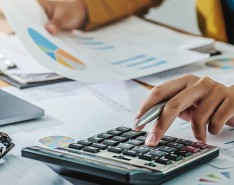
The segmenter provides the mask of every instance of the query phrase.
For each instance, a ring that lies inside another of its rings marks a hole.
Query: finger
[[[213,115],[209,122],[208,129],[209,133],[211,133],[213,135],[218,135],[220,134],[225,123],[226,123],[233,117],[234,113],[233,106],[228,99],[225,99]]]
[[[225,124],[232,127],[234,127],[234,117],[233,117],[229,120],[227,120],[229,121]]]
[[[203,93],[202,89],[196,86],[192,86],[192,87],[187,88],[168,101],[164,108],[162,113],[159,118],[159,119],[151,131],[146,141],[146,145],[153,146],[157,145],[160,140],[173,122],[179,114],[199,100]],[[192,98],[191,94],[193,94]]]
[[[51,18],[53,8],[51,3],[46,0],[38,0],[38,2],[42,7],[45,11],[49,19]]]
[[[192,121],[191,120],[191,116],[192,117],[197,107],[193,105],[191,106],[187,109],[184,111],[180,113],[179,118],[180,118],[188,122]]]
[[[198,141],[202,143],[206,143],[207,139],[206,138],[206,126],[210,118],[215,111],[223,100],[224,100],[224,98],[222,94],[217,94],[217,91],[213,91],[208,97],[205,97],[199,102],[196,110],[191,118],[192,129],[195,137]]]
[[[51,19],[47,24],[46,27],[48,30],[52,35],[56,35],[63,27],[63,25],[65,21],[64,19],[65,19],[66,12],[63,11],[65,11],[62,6],[57,6],[57,7],[53,12]]]
[[[190,75],[187,75],[180,78],[173,80],[167,82],[155,87],[147,98],[141,107],[136,117],[136,119],[138,119],[152,107],[163,100],[169,99],[181,91],[186,88],[189,83],[193,83],[198,80],[198,77]]]

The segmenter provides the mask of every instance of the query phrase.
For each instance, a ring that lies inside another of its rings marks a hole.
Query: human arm
[[[148,11],[150,7],[160,5],[162,2],[162,0],[76,0],[60,1],[42,0],[38,0],[38,1],[44,9],[48,16],[49,21],[46,25],[47,30],[52,34],[57,34],[61,30],[85,29],[86,30],[94,29],[119,20],[123,18],[127,17],[131,15],[137,15],[142,16]]]

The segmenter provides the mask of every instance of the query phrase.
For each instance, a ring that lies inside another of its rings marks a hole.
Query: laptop
[[[0,91],[0,126],[3,125],[20,122],[34,119],[42,117],[44,114],[44,110],[23,100],[12,95],[1,90]]]

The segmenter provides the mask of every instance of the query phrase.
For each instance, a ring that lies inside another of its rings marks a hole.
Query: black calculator
[[[155,184],[153,185],[161,184],[196,166],[219,156],[219,148],[217,147],[170,136],[164,136],[158,146],[152,147],[144,145],[147,133],[143,131],[135,131],[126,127],[119,127],[96,135],[83,140],[78,141],[64,148],[60,148],[52,149],[35,146],[29,147],[22,149],[22,156],[25,157],[41,161],[46,163],[62,175],[70,175],[74,177],[78,177],[82,174],[89,175],[90,179],[96,178],[108,183],[113,182],[112,184]]]

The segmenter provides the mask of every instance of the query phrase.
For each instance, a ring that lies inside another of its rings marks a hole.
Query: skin
[[[52,35],[56,35],[58,32],[62,30],[67,31],[71,31],[74,29],[78,29],[85,25],[87,18],[87,10],[83,1],[81,0],[58,1],[47,0],[37,0],[44,9],[49,19],[48,23],[45,25],[48,32],[52,34]]]
[[[219,135],[222,129],[225,124],[234,127],[234,86],[228,87],[216,82],[209,78],[201,78],[191,75],[188,75],[172,80],[155,87],[147,98],[142,104],[136,118],[135,124],[138,119],[154,105],[164,100],[168,100],[168,101],[158,121],[154,125],[150,131],[146,140],[146,145],[153,146],[157,145],[160,140],[176,118],[178,117],[191,122],[194,135],[199,142],[206,143],[207,140],[206,135],[206,129],[208,124],[208,132],[214,135]],[[71,31],[74,29],[78,29],[85,25],[87,18],[87,10],[83,1],[81,0],[71,0],[63,2],[47,0],[38,0],[38,1],[44,9],[48,16],[49,20],[47,24],[45,25],[47,29],[51,34],[55,35],[62,30]],[[135,130],[141,130],[145,127],[143,126]]]
[[[146,140],[146,144],[150,146],[156,146],[160,140],[176,118],[176,116],[191,122],[194,135],[197,140],[202,143],[207,143],[206,133],[207,133],[206,129],[208,124],[208,132],[214,135],[218,135],[221,133],[222,129],[225,124],[234,127],[234,86],[227,87],[207,77],[202,78],[192,75],[187,75],[182,77],[172,80],[155,87],[147,98],[143,103],[137,115],[135,123],[136,123],[138,119],[154,105],[164,100],[168,100],[168,101],[158,121],[154,125],[150,131]],[[135,130],[141,130],[145,127],[143,126]]]

